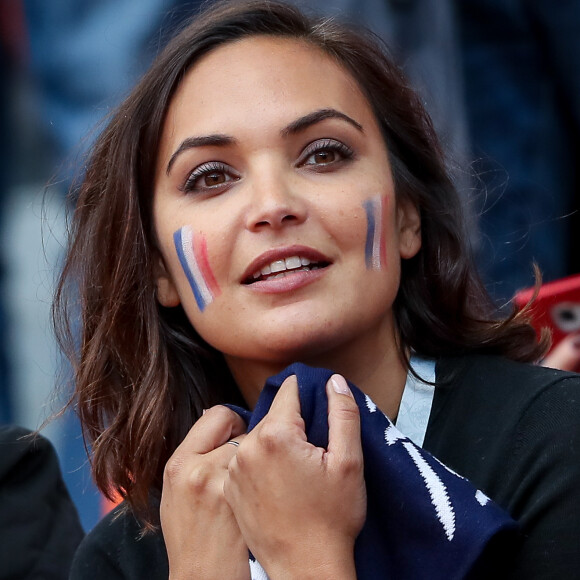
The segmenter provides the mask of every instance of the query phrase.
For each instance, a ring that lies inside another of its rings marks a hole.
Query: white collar
[[[435,383],[435,360],[423,358],[416,356],[411,356],[410,365],[416,373],[422,380],[417,379],[411,371],[408,372],[396,422],[396,428],[405,435],[418,446],[422,448],[433,401],[434,391],[434,385],[429,383]]]

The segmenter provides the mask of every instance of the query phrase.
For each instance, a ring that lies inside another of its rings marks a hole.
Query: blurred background
[[[448,153],[450,166],[470,218],[470,233],[481,274],[499,305],[507,304],[517,290],[533,284],[532,261],[539,263],[545,282],[580,272],[579,234],[580,172],[580,1],[571,0],[313,0],[294,2],[309,10],[346,19],[370,27],[384,39],[422,96]],[[50,305],[65,241],[66,213],[73,205],[66,198],[74,179],[82,176],[85,155],[106,117],[125,96],[169,37],[200,9],[201,2],[177,0],[0,0],[0,365],[0,422],[35,428],[64,405],[70,374],[51,333]],[[49,423],[43,432],[57,448],[66,482],[88,532],[107,508],[92,483],[78,421],[69,411]]]

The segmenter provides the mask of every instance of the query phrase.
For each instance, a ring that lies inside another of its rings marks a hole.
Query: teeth
[[[294,257],[287,258],[285,261],[285,265],[286,269],[295,269],[300,267],[301,265],[301,261],[299,257],[297,256],[292,256]]]
[[[286,264],[285,260],[279,260],[270,264],[271,272],[274,273],[282,272],[282,271],[286,270]]]
[[[261,277],[269,276],[270,279],[284,277],[287,271],[301,269],[299,270],[319,269],[315,266],[308,268],[311,262],[308,258],[297,256],[292,256],[285,259],[275,261],[265,266],[259,271],[255,272],[253,275],[253,279],[257,280]],[[276,274],[273,277],[272,274]]]

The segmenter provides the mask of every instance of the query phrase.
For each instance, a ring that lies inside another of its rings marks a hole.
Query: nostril
[[[255,223],[254,227],[258,227],[271,226],[275,227],[282,224],[291,223],[298,220],[297,216],[293,214],[285,214],[283,215],[277,217],[279,218],[265,219],[261,220]]]

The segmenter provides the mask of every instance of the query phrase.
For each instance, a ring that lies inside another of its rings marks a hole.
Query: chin
[[[217,337],[212,345],[218,350],[236,358],[253,360],[260,359],[275,362],[289,361],[294,362],[298,359],[302,359],[311,355],[328,349],[336,339],[336,332],[313,333],[311,329],[300,333],[296,327],[292,328],[279,326],[275,328],[271,327],[245,335],[235,334],[235,341],[229,340],[225,342]]]
[[[271,341],[261,349],[262,357],[267,356],[273,363],[285,367],[295,362],[302,362],[316,367],[316,361],[325,358],[331,357],[332,350],[337,346],[332,339],[328,336],[321,337],[305,336],[289,341],[287,335],[284,339],[279,341],[278,343]]]

